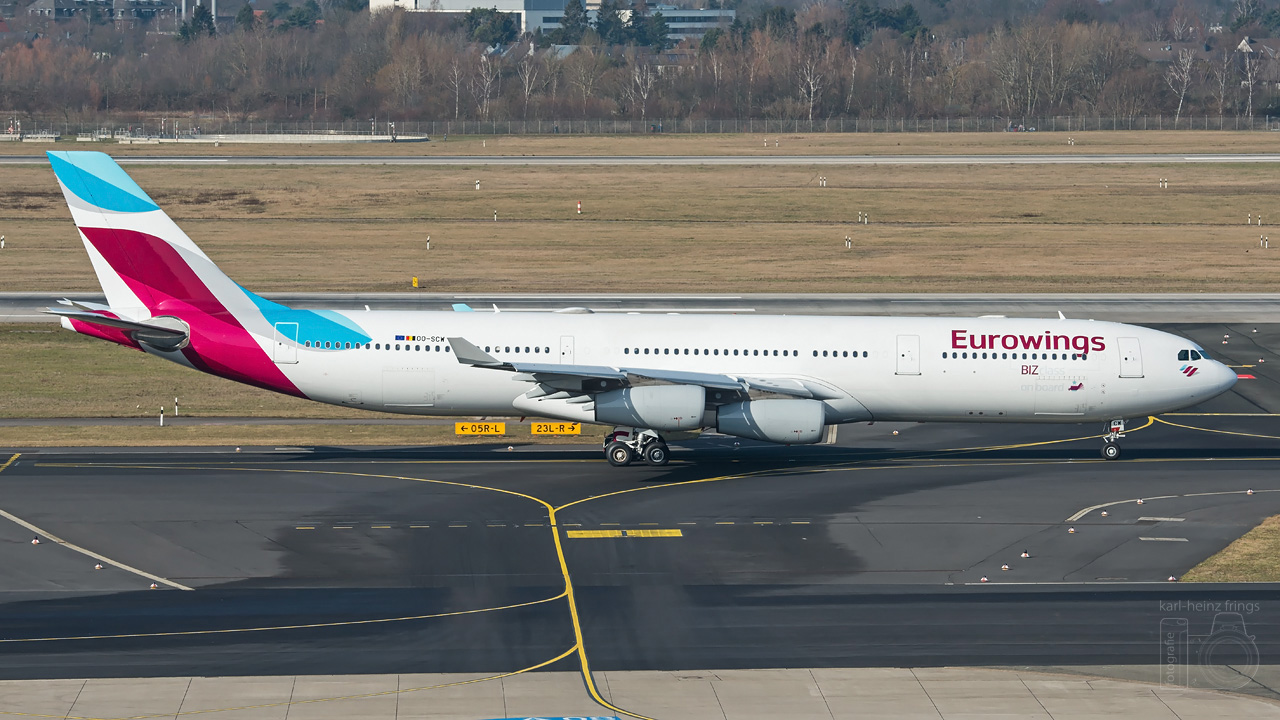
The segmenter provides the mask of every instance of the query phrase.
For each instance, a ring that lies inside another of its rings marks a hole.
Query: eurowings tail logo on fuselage
[[[1195,366],[1187,365],[1183,365],[1179,370],[1187,377],[1192,377],[1198,372],[1198,368]]]

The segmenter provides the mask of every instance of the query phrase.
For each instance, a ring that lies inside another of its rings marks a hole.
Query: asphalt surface
[[[264,293],[264,297],[290,306],[340,310],[448,310],[456,303],[466,304],[478,311],[492,311],[495,304],[501,312],[551,311],[580,306],[602,313],[647,312],[863,315],[916,315],[973,317],[983,315],[1006,315],[1012,317],[1057,317],[1058,311],[1069,317],[1136,323],[1266,323],[1280,318],[1280,294],[1044,294],[654,294],[458,294],[436,293]],[[0,292],[0,322],[56,322],[57,318],[41,312],[64,298],[101,303],[106,300],[98,293],[28,293]]]
[[[1280,154],[1101,154],[1011,155],[968,154],[964,155],[794,155],[770,154],[767,148],[757,155],[651,155],[623,156],[511,155],[456,156],[446,155],[420,156],[378,155],[352,156],[308,155],[234,156],[220,157],[198,156],[137,156],[116,158],[122,164],[319,165],[581,165],[609,166],[626,165],[981,165],[1134,164],[1280,163]],[[0,156],[0,165],[42,164],[48,161],[42,156],[11,156]]]
[[[1170,415],[1127,435],[1121,462],[1100,461],[1098,427],[881,423],[843,428],[835,446],[780,448],[712,436],[675,448],[670,467],[610,469],[594,448],[531,447],[380,448],[21,450],[0,479],[0,679],[500,671],[531,666],[572,648],[577,626],[593,668],[604,670],[778,667],[1151,664],[1159,655],[1162,624],[1185,623],[1188,651],[1215,646],[1214,662],[1249,663],[1239,645],[1212,645],[1224,626],[1245,626],[1254,658],[1265,664],[1280,657],[1280,586],[1168,583],[1280,508],[1280,369],[1244,360],[1280,345],[1280,325],[1242,330],[1213,324],[1170,327],[1204,343],[1229,335],[1219,354],[1255,378],[1186,415]],[[572,611],[564,594],[567,577],[577,603]],[[572,656],[553,669],[576,670]]]

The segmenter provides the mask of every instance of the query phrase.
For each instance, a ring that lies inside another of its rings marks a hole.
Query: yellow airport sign
[[[533,435],[581,435],[581,423],[557,422],[533,422],[531,425],[531,431]]]
[[[455,435],[505,435],[506,431],[504,422],[457,422],[455,425]]]

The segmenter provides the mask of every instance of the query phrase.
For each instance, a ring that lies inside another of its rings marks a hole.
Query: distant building
[[[685,9],[672,5],[649,5],[650,13],[661,13],[668,26],[668,38],[677,42],[686,38],[700,39],[708,31],[715,28],[727,29],[733,22],[736,16],[736,11],[731,9]],[[545,32],[559,28],[563,15],[563,5],[552,15],[543,15],[538,26]],[[585,5],[589,22],[594,23],[598,14],[599,2],[592,2]],[[631,10],[620,10],[619,16],[625,22],[630,20]]]
[[[565,0],[502,0],[483,2],[476,0],[370,0],[370,12],[400,8],[410,12],[439,12],[464,14],[477,7],[492,8],[500,12],[518,15],[522,32],[549,31],[559,28],[563,17]],[[727,28],[735,19],[735,10],[708,10],[682,9],[672,5],[651,5],[650,12],[661,12],[669,27],[668,37],[676,41],[688,38],[699,38],[712,28]],[[598,0],[585,3],[588,20],[594,23],[599,6]],[[624,21],[628,19],[631,11],[625,10],[619,13]]]

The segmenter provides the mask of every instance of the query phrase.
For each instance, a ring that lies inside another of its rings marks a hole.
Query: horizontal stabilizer
[[[120,329],[133,332],[135,339],[163,350],[175,350],[185,346],[190,334],[185,324],[175,318],[154,318],[149,322],[137,322],[94,312],[72,309],[48,308],[44,312],[77,321],[95,325]]]

